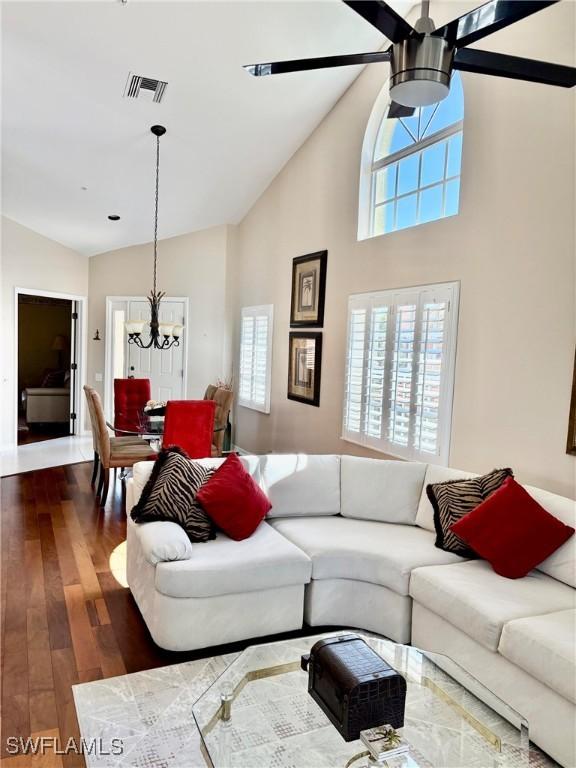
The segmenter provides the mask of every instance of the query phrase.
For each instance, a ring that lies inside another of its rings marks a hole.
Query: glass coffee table
[[[361,768],[371,764],[361,741],[345,742],[307,691],[308,675],[300,669],[300,658],[319,638],[351,633],[340,632],[250,647],[241,653],[193,706],[193,715],[201,735],[203,752],[207,765],[221,768]],[[405,726],[398,732],[410,744],[408,753],[379,763],[394,768],[529,768],[528,726],[523,718],[448,658],[358,632],[375,651],[407,679]]]

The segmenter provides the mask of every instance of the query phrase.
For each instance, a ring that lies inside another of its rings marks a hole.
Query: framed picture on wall
[[[571,398],[569,418],[569,423],[566,452],[569,454],[576,455],[576,354],[575,356]]]
[[[326,286],[327,251],[320,251],[293,259],[290,327],[322,327],[324,320],[325,290]]]
[[[289,336],[289,360],[287,397],[292,400],[319,407],[320,399],[321,364],[322,352],[322,332],[291,332]]]

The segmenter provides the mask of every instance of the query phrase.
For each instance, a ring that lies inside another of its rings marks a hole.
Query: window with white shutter
[[[272,348],[273,304],[242,308],[241,316],[240,350],[239,373],[239,394],[238,399],[239,405],[268,413],[270,412],[271,360]]]
[[[448,283],[412,288],[353,295],[349,297],[348,331],[343,425],[343,438],[392,455],[434,463],[448,464],[449,450],[459,297],[459,283]]]

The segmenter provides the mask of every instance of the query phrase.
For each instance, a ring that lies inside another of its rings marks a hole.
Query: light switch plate
[[[103,374],[99,372],[95,373],[95,381],[98,382],[102,382],[103,380]]]

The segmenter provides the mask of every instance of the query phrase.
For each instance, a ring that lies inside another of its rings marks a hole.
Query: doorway
[[[75,404],[77,361],[77,330],[78,308],[75,300],[21,292],[17,296],[17,444],[21,445],[76,434]]]
[[[152,400],[164,401],[186,398],[187,341],[188,299],[184,297],[167,297],[162,299],[159,316],[161,322],[184,324],[185,329],[179,346],[174,346],[167,350],[141,349],[133,344],[129,344],[124,324],[128,320],[142,320],[148,323],[150,316],[150,304],[145,297],[107,297],[105,368],[105,410],[108,420],[113,421],[114,409],[114,390],[113,383],[115,378],[146,378],[150,380]],[[148,342],[149,335],[145,328],[143,335],[144,344]]]

